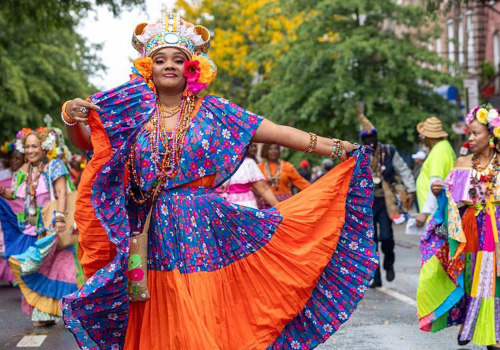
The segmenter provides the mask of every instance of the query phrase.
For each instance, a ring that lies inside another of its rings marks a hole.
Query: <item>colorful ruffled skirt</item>
[[[149,235],[148,282],[151,298],[143,302],[128,302],[127,269],[128,249],[110,242],[90,203],[93,181],[112,154],[104,137],[92,140],[96,152],[84,171],[79,188],[80,196],[77,202],[77,223],[80,230],[81,262],[89,278],[87,284],[77,292],[63,299],[63,317],[67,327],[73,332],[80,347],[91,349],[249,349],[282,348],[311,349],[325,341],[348,319],[365,293],[378,264],[372,219],[372,185],[368,163],[369,155],[360,150],[354,157],[338,166],[310,187],[272,209],[258,210],[229,203],[208,187],[188,186],[163,191],[154,205]],[[149,208],[133,204],[129,200],[127,207],[131,230],[140,230]],[[92,125],[94,139],[100,125]],[[123,220],[121,215],[116,220]]]
[[[60,301],[64,295],[74,292],[84,283],[83,271],[79,275],[79,282],[77,282],[77,273],[80,266],[76,257],[76,248],[72,247],[60,251],[56,249],[57,238],[54,234],[34,236],[23,234],[17,223],[17,218],[5,201],[0,200],[0,219],[5,238],[6,252],[12,272],[16,279],[23,294],[23,311],[31,315],[33,321],[45,321],[58,319],[61,315]]]
[[[429,223],[427,233],[421,240],[422,264],[417,293],[417,300],[420,329],[424,331],[436,332],[453,325],[461,325],[459,336],[462,341],[470,340],[479,345],[492,345],[500,342],[500,279],[497,275],[495,244],[494,233],[500,213],[497,206],[483,207],[465,206],[456,211],[454,202],[449,204],[443,192],[438,199],[439,208]],[[460,232],[452,238],[449,232]],[[457,213],[458,218],[452,213]]]

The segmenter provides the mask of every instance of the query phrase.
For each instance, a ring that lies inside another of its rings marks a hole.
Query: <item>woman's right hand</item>
[[[65,111],[70,118],[76,121],[81,122],[87,122],[89,113],[91,109],[98,111],[100,110],[100,107],[84,100],[80,98],[75,98],[67,103]]]
[[[431,184],[431,191],[436,197],[443,191],[444,185],[441,181],[436,181]]]

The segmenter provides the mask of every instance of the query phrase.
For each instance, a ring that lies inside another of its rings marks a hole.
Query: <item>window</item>
[[[453,20],[448,20],[447,23],[447,31],[448,51],[448,59],[451,61],[455,61],[455,50],[454,37],[454,33]]]
[[[464,27],[463,22],[460,18],[458,21],[458,51],[459,49],[458,60],[458,61],[461,67],[465,64],[465,58],[464,51],[465,53],[464,32]]]
[[[472,19],[472,12],[468,10],[466,19],[467,35],[467,66],[470,72],[475,70],[475,62],[474,39],[474,29]]]

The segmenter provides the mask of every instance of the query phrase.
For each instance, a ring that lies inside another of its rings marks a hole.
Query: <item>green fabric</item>
[[[464,253],[465,257],[464,276],[464,292],[465,294],[469,294],[471,293],[472,283],[472,264],[471,253]],[[498,285],[497,283],[497,287],[498,289]]]
[[[454,165],[456,158],[455,153],[447,140],[442,140],[435,145],[431,150],[428,156],[424,162],[417,180],[416,186],[417,190],[417,197],[419,208],[423,208],[427,200],[427,196],[429,192],[431,177],[439,177],[444,180]]]
[[[480,345],[491,345],[496,343],[495,330],[494,303],[494,298],[485,298],[487,299],[482,299],[478,317],[476,323],[472,340],[475,344]]]
[[[57,322],[61,317],[49,314],[42,311],[36,308],[33,308],[32,319],[30,319],[34,322],[39,321],[37,322],[44,321],[55,321]]]
[[[495,290],[495,292],[494,297],[496,298],[500,298],[500,278],[498,277],[496,277]]]
[[[440,317],[433,322],[432,321],[431,331],[432,333],[437,332],[449,326],[448,322],[449,312],[446,312]]]
[[[456,286],[449,278],[438,259],[434,255],[422,266],[419,278],[417,292],[417,305],[418,317],[421,318],[426,316],[432,312],[443,303],[448,296],[455,290]]]

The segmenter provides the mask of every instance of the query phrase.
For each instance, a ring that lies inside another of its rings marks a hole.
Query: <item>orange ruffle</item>
[[[109,241],[107,233],[96,216],[91,201],[91,196],[92,186],[97,175],[105,163],[109,160],[113,153],[111,147],[110,143],[99,117],[96,111],[91,110],[89,116],[88,123],[92,130],[91,138],[94,154],[83,171],[78,188],[78,194],[76,202],[76,210],[75,221],[79,230],[79,259],[85,275],[87,279],[94,275],[96,271],[105,266],[113,259],[116,254],[116,249],[114,244]]]
[[[464,233],[466,240],[465,246],[463,252],[466,253],[477,253],[479,245],[478,238],[477,224],[475,212],[475,207],[470,206],[466,210],[462,218],[462,225]]]
[[[177,271],[148,271],[148,286],[151,293],[151,300],[131,303],[128,328],[125,348],[154,350],[175,349],[264,349],[274,341],[285,326],[303,309],[324,269],[335,250],[345,218],[346,197],[355,161],[350,159],[333,170],[298,195],[278,204],[277,208],[283,216],[283,220],[269,243],[256,252],[221,269],[211,272],[200,272],[183,274]]]

